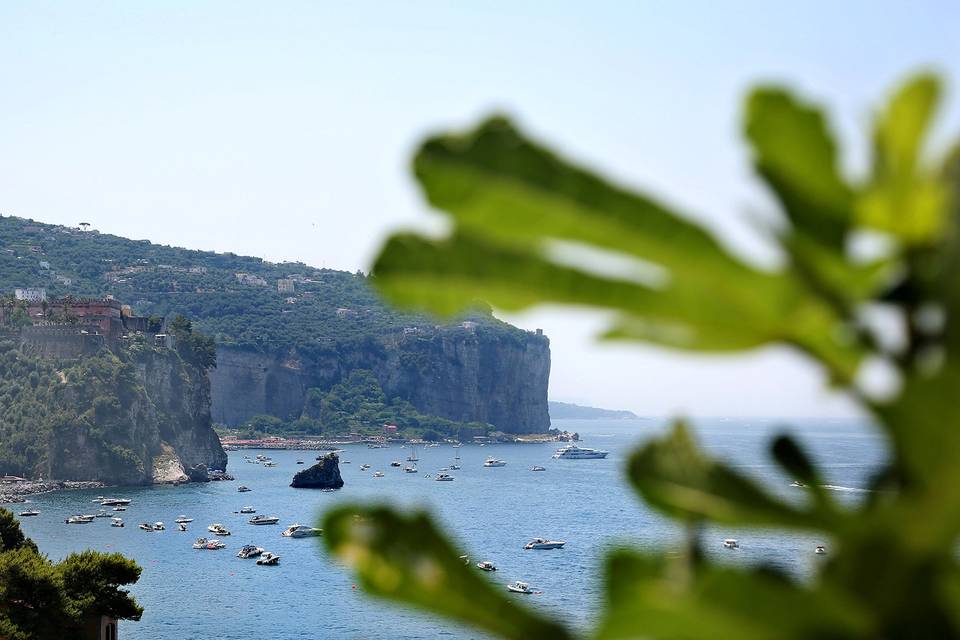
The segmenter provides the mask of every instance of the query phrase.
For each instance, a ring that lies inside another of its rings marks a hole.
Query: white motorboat
[[[815,553],[819,555],[823,555],[827,553],[826,549],[824,545],[817,545],[815,549]]]
[[[110,518],[111,516],[106,510],[100,509],[102,510],[98,510],[98,511],[95,515],[96,518]]]
[[[537,465],[533,465],[530,470],[536,472],[545,471],[546,469],[545,467]]]
[[[244,559],[254,558],[260,556],[264,551],[263,549],[252,544],[248,544],[243,546],[239,552],[237,553],[237,557]]]
[[[409,465],[403,468],[405,473],[417,473],[417,469],[416,466],[409,466]]]
[[[180,524],[193,522],[193,518],[189,518],[184,515],[180,515],[175,519],[175,523]]]
[[[299,524],[299,522],[291,525],[281,533],[282,536],[294,538],[313,537],[322,535],[322,529]]]
[[[163,522],[158,522],[154,523],[153,528],[156,531],[160,531],[165,530],[165,526]]]
[[[492,562],[488,561],[481,561],[483,562],[478,562],[476,566],[480,569],[484,571],[492,572],[497,570],[496,566]]]
[[[739,542],[735,539],[725,539],[722,544],[723,547],[729,549],[735,549],[739,548]]]
[[[507,589],[512,592],[520,593],[525,594],[530,594],[535,593],[529,586],[526,582],[516,581],[507,585]]]
[[[279,564],[280,557],[272,553],[267,551],[263,551],[256,561],[256,565],[273,566]]]
[[[553,541],[542,538],[535,538],[524,546],[524,549],[529,550],[545,550],[560,549],[565,545],[565,541]]]
[[[113,511],[116,512],[123,512],[127,510],[125,506],[121,506],[119,505],[115,507],[114,507]]]
[[[271,460],[270,460],[263,462],[263,466],[266,467],[273,467],[277,466],[276,463]]]
[[[360,469],[361,471],[365,471],[369,469],[371,465],[369,464],[363,463],[362,465],[361,463]]]
[[[279,517],[273,516],[261,515],[257,515],[247,521],[249,524],[260,525],[273,525],[279,523]]]
[[[122,518],[117,517],[113,517],[111,521],[111,526],[114,527],[121,527],[121,528],[125,526],[123,521]]]
[[[208,526],[208,531],[217,535],[222,536],[228,536],[232,534],[223,525],[219,523],[215,523]]]
[[[384,477],[384,476],[383,472],[380,471],[376,471],[373,475],[373,477],[379,478]]]
[[[76,515],[68,517],[65,521],[65,523],[70,524],[83,524],[93,522],[95,516],[89,515]]]
[[[256,513],[256,509],[254,507],[250,506],[243,506],[239,511],[240,514],[251,514]]]
[[[201,550],[218,550],[227,547],[224,543],[216,539],[208,539],[200,536],[193,544],[191,548]]]
[[[434,481],[453,481],[454,477],[446,473],[440,472],[435,476]]]
[[[493,457],[488,457],[483,464],[484,467],[501,467],[506,466],[506,462]]]
[[[154,528],[152,524],[148,523],[140,523],[138,526],[139,529],[150,532],[154,531]]]
[[[20,517],[26,517],[37,516],[41,513],[40,512],[36,510],[28,510],[24,511],[21,511],[19,514]]]
[[[251,491],[251,489],[243,485],[239,485],[237,489],[238,492],[247,492]]]
[[[599,459],[606,458],[609,452],[601,450],[586,448],[582,448],[572,443],[570,443],[556,451],[552,457],[555,459]]]
[[[131,503],[131,499],[115,498],[101,498],[96,501],[102,506],[125,506]]]

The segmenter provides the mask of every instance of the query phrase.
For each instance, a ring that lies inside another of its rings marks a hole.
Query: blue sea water
[[[402,507],[427,509],[473,561],[492,560],[500,570],[484,575],[499,587],[519,578],[543,593],[535,596],[508,594],[574,626],[586,627],[602,608],[602,558],[613,545],[629,544],[647,550],[676,548],[682,532],[677,525],[643,505],[626,482],[624,470],[629,453],[641,442],[663,432],[668,423],[660,419],[554,421],[554,426],[581,433],[583,445],[611,451],[605,460],[551,460],[556,444],[466,445],[459,449],[463,470],[452,472],[455,482],[436,482],[423,476],[451,463],[457,450],[448,445],[419,450],[419,474],[406,474],[388,463],[406,459],[407,449],[350,447],[341,455],[344,489],[334,492],[295,490],[288,486],[293,474],[311,464],[317,452],[269,451],[278,466],[269,468],[242,461],[257,451],[230,452],[229,470],[237,481],[196,485],[58,492],[34,497],[32,504],[42,515],[22,520],[24,531],[54,560],[86,548],[123,553],[143,566],[142,578],[131,590],[146,610],[140,622],[121,622],[120,636],[129,639],[379,638],[469,638],[483,635],[363,595],[349,573],[328,556],[316,539],[289,539],[279,536],[285,525],[295,522],[313,524],[325,508],[346,501],[382,501]],[[801,498],[767,453],[771,437],[784,431],[793,433],[809,450],[840,500],[862,500],[868,479],[887,456],[883,438],[863,420],[827,420],[710,419],[696,421],[697,438],[708,452],[733,464],[773,492]],[[769,563],[802,577],[822,558],[813,553],[816,544],[830,544],[813,534],[710,528],[703,533],[706,550],[726,563]],[[123,516],[126,528],[110,528],[108,518],[85,525],[64,525],[69,514],[95,512],[91,499],[102,493],[134,500]],[[213,522],[224,523],[233,533],[223,551],[194,551],[190,544]],[[254,543],[283,557],[278,567],[262,567],[234,556],[244,543]],[[248,516],[235,513],[244,505],[256,506],[258,513],[280,516],[280,526],[247,525]],[[535,536],[566,540],[566,548],[556,551],[524,551],[521,546]],[[138,522],[165,521],[167,531],[150,533],[137,529]],[[173,521],[181,513],[195,519],[187,533],[178,532]],[[505,468],[484,468],[481,462],[490,455],[507,460]],[[731,552],[720,547],[723,537],[738,537],[742,548]],[[528,471],[534,463],[547,467],[545,472]],[[253,488],[251,493],[237,493],[240,483]],[[370,471],[360,472],[362,462],[372,464]],[[374,470],[383,470],[385,478],[373,478]]]

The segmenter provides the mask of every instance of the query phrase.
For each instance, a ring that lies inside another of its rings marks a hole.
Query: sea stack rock
[[[290,486],[296,488],[340,489],[344,483],[341,477],[339,469],[339,457],[334,453],[330,453],[320,459],[318,463],[298,473],[294,476]]]

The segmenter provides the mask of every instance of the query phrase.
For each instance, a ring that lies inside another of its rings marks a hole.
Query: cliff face
[[[421,333],[406,334],[344,353],[333,353],[307,358],[294,350],[281,354],[266,354],[220,346],[217,351],[218,366],[211,374],[213,420],[233,427],[259,413],[293,420],[301,415],[307,390],[312,387],[326,390],[347,377],[353,369],[367,369],[375,374],[388,397],[400,396],[423,413],[460,421],[489,423],[508,433],[530,433],[546,431],[550,425],[547,404],[547,390],[550,366],[549,342],[544,336],[524,333],[450,329],[425,335]]]
[[[209,381],[205,371],[185,363],[173,352],[151,351],[139,355],[128,362],[121,362],[112,356],[101,356],[71,368],[63,376],[63,383],[56,393],[56,411],[50,434],[43,471],[46,478],[66,480],[96,480],[112,484],[145,484],[163,482],[206,481],[208,468],[225,469],[227,457],[211,427]],[[113,358],[111,370],[102,371],[104,359]],[[75,415],[70,413],[84,407],[91,409]]]
[[[314,465],[295,474],[289,486],[296,488],[340,489],[344,484],[339,469],[339,460],[336,454],[332,453],[324,456]]]

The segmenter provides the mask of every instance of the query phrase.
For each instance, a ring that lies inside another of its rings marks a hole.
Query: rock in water
[[[323,457],[317,464],[295,474],[290,486],[296,488],[340,489],[344,483],[341,477],[339,469],[339,458],[334,452]]]

